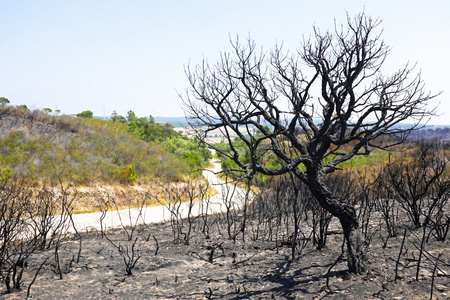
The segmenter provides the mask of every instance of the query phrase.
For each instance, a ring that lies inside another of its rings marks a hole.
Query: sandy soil
[[[399,278],[394,282],[395,266],[403,236],[389,239],[387,247],[382,248],[383,231],[375,232],[368,250],[369,267],[366,274],[359,276],[351,276],[345,272],[347,267],[344,261],[338,263],[327,273],[341,253],[342,237],[337,223],[333,221],[329,230],[327,247],[319,252],[309,241],[296,260],[290,260],[290,246],[270,241],[252,241],[251,226],[245,244],[240,237],[234,242],[226,237],[222,222],[211,220],[210,235],[206,237],[201,231],[201,219],[197,219],[193,226],[193,231],[189,245],[181,242],[174,242],[174,234],[170,222],[142,225],[134,231],[132,241],[127,240],[127,231],[122,228],[108,231],[108,239],[131,251],[134,237],[138,237],[135,247],[140,257],[130,277],[126,274],[124,261],[120,252],[98,231],[82,233],[82,250],[79,262],[75,262],[79,247],[79,238],[75,236],[66,240],[59,251],[63,279],[59,279],[54,264],[54,251],[41,252],[31,257],[25,270],[23,290],[0,296],[5,299],[26,299],[26,290],[38,267],[44,259],[49,258],[30,289],[31,299],[429,299],[433,276],[433,265],[429,259],[423,260],[418,282],[415,277],[418,252],[413,244],[419,241],[413,234],[419,235],[420,231],[407,234],[398,272]],[[434,299],[450,299],[450,278],[445,274],[450,274],[450,243],[431,240],[426,249],[429,254],[436,256],[441,253],[438,269],[434,273],[433,293]],[[4,287],[0,286],[0,292],[4,293]]]
[[[170,219],[171,211],[165,206],[161,205],[139,208],[135,208],[119,210],[108,210],[104,216],[102,212],[98,212],[79,214],[74,214],[73,219],[75,226],[79,231],[91,230],[92,229],[101,230],[101,222],[104,228],[115,227],[125,225],[156,223]],[[243,203],[242,201],[247,193],[242,189],[237,186],[231,184],[227,184],[222,180],[218,178],[215,174],[220,172],[221,166],[219,162],[213,161],[214,168],[203,171],[203,175],[210,185],[215,191],[215,195],[208,198],[208,214],[224,212],[225,208],[223,204],[225,199],[234,203],[235,208],[241,207]],[[187,218],[189,212],[193,216],[197,216],[203,213],[205,204],[199,200],[194,201],[189,211],[189,203],[182,203],[178,211],[180,217]],[[137,197],[144,197],[145,191],[144,189],[141,194],[135,195]],[[95,195],[97,197],[102,194],[97,191]],[[69,230],[74,232],[72,226]]]

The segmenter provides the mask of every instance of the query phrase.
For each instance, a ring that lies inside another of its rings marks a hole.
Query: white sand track
[[[105,228],[147,223],[156,223],[170,220],[171,212],[166,206],[153,206],[151,207],[144,207],[142,210],[137,208],[112,211],[106,212],[101,223],[102,213],[100,212],[73,215],[73,220],[76,228],[79,232],[83,232],[87,230],[101,230],[101,225]],[[217,190],[218,194],[206,200],[194,202],[191,211],[191,217],[199,216],[208,208],[208,214],[223,212],[226,210],[225,202],[234,209],[242,207],[247,193],[247,201],[251,201],[252,196],[244,190],[237,187],[231,184],[227,184],[214,175],[220,171],[220,163],[213,162],[215,168],[203,171],[203,175],[211,186]],[[189,211],[189,203],[182,203],[178,212],[178,218],[187,218]],[[69,231],[74,231],[72,225]]]

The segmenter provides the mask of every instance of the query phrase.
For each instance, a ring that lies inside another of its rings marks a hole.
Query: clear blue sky
[[[121,115],[132,109],[139,116],[183,116],[179,94],[189,86],[183,68],[188,64],[199,64],[204,57],[214,64],[221,51],[230,51],[229,36],[251,37],[267,50],[277,43],[283,42],[285,49],[296,50],[303,36],[310,36],[313,24],[324,30],[333,28],[334,18],[339,24],[345,21],[347,11],[351,16],[364,10],[369,16],[382,18],[383,38],[392,50],[386,69],[397,70],[408,62],[417,64],[417,71],[421,71],[427,89],[435,93],[444,92],[430,105],[440,104],[438,112],[443,115],[432,119],[431,124],[450,124],[450,81],[448,77],[450,70],[450,0],[395,0],[364,1],[360,0],[282,1],[249,0],[205,1],[65,0],[46,1],[42,0],[0,0],[0,97],[7,97],[13,105],[25,104],[30,108],[45,108],[58,109],[67,115],[90,109],[98,116],[109,116],[114,109]]]

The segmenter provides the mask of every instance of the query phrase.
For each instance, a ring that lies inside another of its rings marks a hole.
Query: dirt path
[[[103,228],[141,224],[157,223],[170,220],[171,213],[167,206],[158,206],[146,207],[141,210],[137,208],[106,212],[103,218]],[[214,169],[203,170],[203,175],[211,186],[217,190],[218,194],[208,199],[208,214],[215,213],[224,212],[226,208],[224,204],[227,201],[233,203],[233,207],[237,208],[242,206],[246,192],[240,188],[224,182],[215,175],[221,170],[220,162],[214,161]],[[77,214],[73,215],[74,223],[78,231],[101,230],[101,224],[102,212],[94,212],[96,213]],[[191,212],[192,217],[198,216],[206,207],[206,199],[202,203],[199,201],[194,202]],[[189,208],[188,203],[182,203],[179,212],[179,217],[184,218],[188,218]],[[74,231],[72,227],[69,231]]]

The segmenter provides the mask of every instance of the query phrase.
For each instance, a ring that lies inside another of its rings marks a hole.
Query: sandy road
[[[208,183],[218,191],[218,194],[210,198],[209,201],[206,200],[194,202],[191,211],[191,216],[198,216],[207,209],[209,214],[213,213],[224,212],[226,209],[225,203],[231,203],[235,209],[242,206],[247,192],[230,184],[226,184],[215,175],[220,169],[220,163],[214,162],[214,169],[203,170],[203,176],[207,179]],[[133,224],[154,223],[170,220],[171,213],[167,206],[154,206],[152,207],[146,207],[142,209],[128,209],[116,211],[108,211],[104,216],[102,222],[103,228],[133,225]],[[81,232],[94,229],[101,230],[101,224],[102,212],[95,213],[77,214],[73,215],[73,219],[76,229]],[[178,217],[184,218],[188,217],[189,207],[188,203],[182,203],[178,212]],[[73,232],[73,226],[68,230]]]

